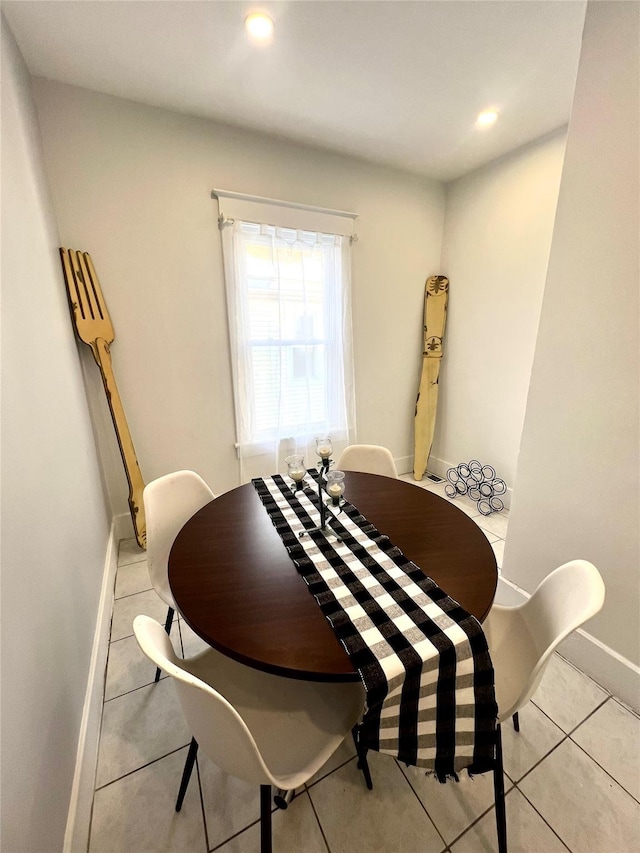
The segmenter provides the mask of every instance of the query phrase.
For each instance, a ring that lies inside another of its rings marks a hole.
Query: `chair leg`
[[[272,853],[272,839],[271,816],[271,785],[260,785],[260,809],[261,853]]]
[[[358,758],[357,767],[362,770],[367,788],[372,791],[373,786],[367,759],[367,754],[368,750],[360,742],[358,725],[352,729],[352,735]]]
[[[174,614],[174,609],[169,606],[165,624],[165,630],[168,635],[170,635]],[[161,671],[160,668],[157,668],[154,681],[156,684],[159,680]]]
[[[502,750],[501,726],[497,723],[496,753],[494,771],[494,783],[495,801],[496,821],[499,853],[507,853],[507,838],[506,815],[504,785],[503,759]]]
[[[273,799],[276,807],[281,810],[286,810],[289,804],[295,797],[295,789],[286,790],[284,789],[277,789]]]
[[[519,717],[519,713],[517,712],[512,715],[513,724],[515,731],[518,732],[520,731]]]
[[[198,744],[194,737],[192,738],[184,768],[179,791],[176,807],[177,813],[181,810],[184,799],[198,750]]]

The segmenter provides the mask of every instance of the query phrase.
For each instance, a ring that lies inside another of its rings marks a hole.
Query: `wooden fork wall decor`
[[[115,334],[92,261],[89,253],[59,248],[74,326],[79,339],[90,347],[100,371],[129,487],[128,501],[133,522],[136,539],[141,548],[146,549],[146,523],[142,496],[144,484],[121,400],[113,373],[110,350]]]

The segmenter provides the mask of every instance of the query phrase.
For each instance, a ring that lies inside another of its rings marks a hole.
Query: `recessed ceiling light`
[[[268,40],[272,35],[274,27],[272,19],[264,13],[251,13],[245,20],[245,27],[248,33],[254,38],[261,41]]]
[[[492,109],[488,109],[480,113],[477,118],[476,123],[479,126],[484,127],[492,125],[497,119],[499,115],[497,111]]]

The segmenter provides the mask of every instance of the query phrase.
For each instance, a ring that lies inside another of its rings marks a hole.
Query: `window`
[[[316,462],[312,448],[314,434],[329,432],[338,446],[351,442],[354,428],[353,381],[350,304],[350,252],[353,217],[259,202],[236,196],[227,197],[214,190],[220,200],[222,233],[235,399],[237,438],[243,479],[282,470],[282,458],[292,452],[305,452],[307,467]]]

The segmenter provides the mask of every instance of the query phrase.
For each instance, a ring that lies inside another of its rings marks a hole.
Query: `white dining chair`
[[[583,560],[574,560],[563,565],[551,572],[524,603],[510,607],[494,604],[483,624],[495,673],[496,700],[498,707],[496,762],[494,773],[494,785],[499,853],[507,853],[507,838],[502,751],[501,724],[512,716],[515,728],[519,731],[518,713],[529,700],[539,685],[552,654],[561,641],[600,610],[605,599],[605,586],[595,565]]]
[[[136,639],[143,653],[174,680],[180,703],[192,736],[175,809],[180,811],[199,747],[224,772],[260,787],[261,853],[271,853],[271,785],[278,789],[281,797],[303,785],[321,768],[350,733],[363,712],[364,690],[360,683],[332,683],[312,682],[272,675],[239,663],[211,648],[185,661],[175,654],[170,638],[159,623],[147,616],[136,616],[133,626]]]
[[[398,474],[394,459],[390,451],[385,446],[361,444],[348,446],[342,453],[336,465],[337,469],[341,470],[376,474],[389,477],[397,478]]]
[[[165,626],[166,634],[170,633],[176,606],[170,589],[168,575],[168,560],[170,551],[177,535],[186,522],[201,508],[214,499],[215,495],[197,473],[189,470],[181,470],[163,476],[152,481],[144,488],[143,499],[146,518],[147,540],[147,562],[151,585],[168,608]],[[160,671],[158,667],[154,680],[159,681]]]

